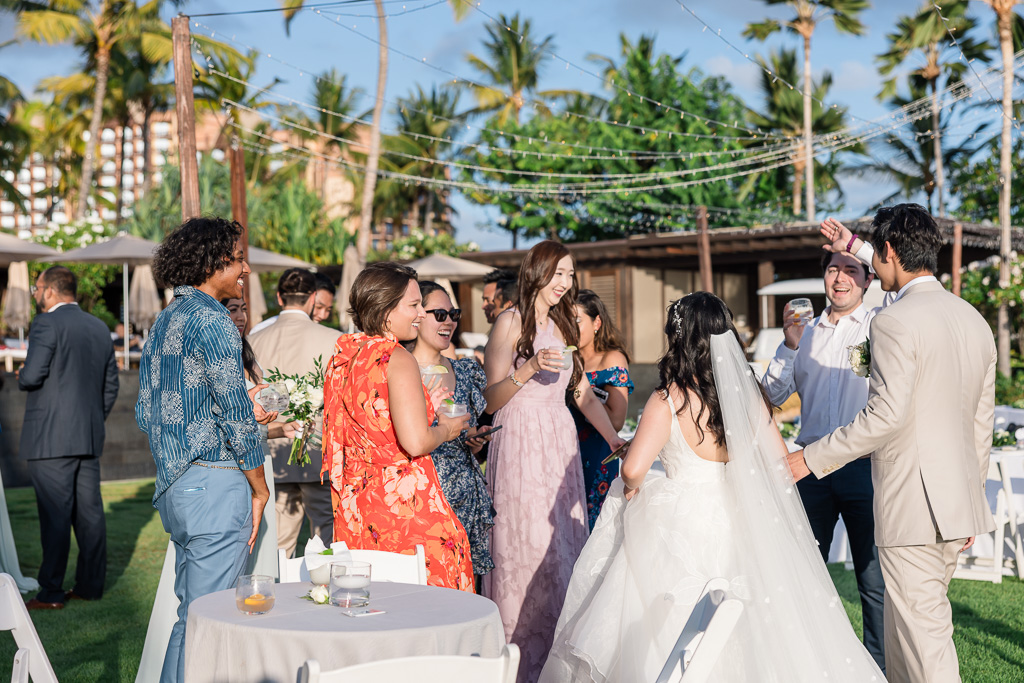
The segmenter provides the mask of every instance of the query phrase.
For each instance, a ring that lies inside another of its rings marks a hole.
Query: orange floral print
[[[325,385],[324,451],[322,474],[330,478],[334,508],[334,539],[355,547],[413,554],[417,545],[424,545],[429,585],[474,591],[471,553],[467,535],[444,496],[430,455],[413,456],[401,450],[391,420],[387,381],[388,362],[398,342],[393,338],[369,336],[359,333],[340,337],[328,368]],[[434,420],[433,410],[428,401],[428,424]]]

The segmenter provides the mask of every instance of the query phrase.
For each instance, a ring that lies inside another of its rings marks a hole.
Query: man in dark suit
[[[109,331],[103,322],[80,309],[76,302],[77,280],[66,267],[53,266],[40,275],[32,291],[40,313],[31,325],[27,358],[18,376],[19,389],[29,392],[20,443],[20,456],[26,460],[36,494],[44,554],[38,575],[41,591],[27,603],[28,609],[61,609],[71,597],[94,601],[102,596],[106,571],[106,540],[105,519],[100,491],[100,457],[105,439],[105,420],[114,405],[119,386],[116,361]],[[63,584],[73,526],[79,549],[75,586],[65,593]]]

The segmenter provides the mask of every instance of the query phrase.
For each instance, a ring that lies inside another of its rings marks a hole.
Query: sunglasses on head
[[[432,314],[437,322],[442,323],[451,317],[452,322],[458,324],[461,318],[462,313],[461,309],[455,308],[448,310],[439,308],[426,310],[425,313]]]

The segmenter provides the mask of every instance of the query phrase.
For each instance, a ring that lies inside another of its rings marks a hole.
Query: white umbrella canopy
[[[20,338],[24,337],[24,330],[29,324],[31,317],[31,299],[28,266],[25,261],[13,262],[9,265],[8,284],[3,299],[3,321],[6,326],[12,329],[18,329]]]
[[[426,257],[412,261],[406,264],[417,271],[420,278],[426,280],[446,279],[452,282],[461,282],[480,279],[492,270],[492,267],[467,260],[442,254],[433,254]]]
[[[341,282],[335,300],[335,307],[339,315],[340,327],[343,332],[352,331],[354,324],[348,313],[350,295],[356,278],[361,270],[359,262],[358,252],[355,246],[350,244],[343,253],[343,262]]]
[[[14,262],[30,260],[36,260],[59,254],[58,251],[47,246],[23,240],[13,235],[5,233],[0,233],[0,265],[7,265]]]
[[[162,309],[161,298],[149,265],[138,265],[135,269],[131,279],[129,298],[131,321],[138,329],[148,330],[153,324]]]
[[[253,272],[269,272],[282,271],[291,268],[313,268],[313,265],[298,259],[259,248],[251,246],[249,248],[248,264]]]

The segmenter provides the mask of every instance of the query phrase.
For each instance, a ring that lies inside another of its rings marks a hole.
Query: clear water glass
[[[371,568],[370,562],[350,561],[336,561],[331,564],[331,600],[333,604],[346,608],[368,606],[370,598]]]
[[[236,606],[239,611],[248,615],[260,615],[268,613],[275,605],[274,580],[273,576],[253,574],[240,576],[236,585]]]
[[[460,417],[467,414],[468,410],[467,404],[459,403],[442,403],[437,412],[452,418]]]
[[[280,412],[286,410],[289,404],[290,395],[285,384],[281,382],[272,383],[259,394],[258,401],[266,412]]]
[[[546,351],[552,351],[560,354],[561,358],[552,360],[552,364],[557,366],[563,370],[570,368],[572,365],[572,351],[564,347],[549,347]]]
[[[814,316],[814,311],[813,306],[810,300],[806,298],[796,298],[787,303],[788,314],[787,315],[799,325],[806,325],[810,323]]]

